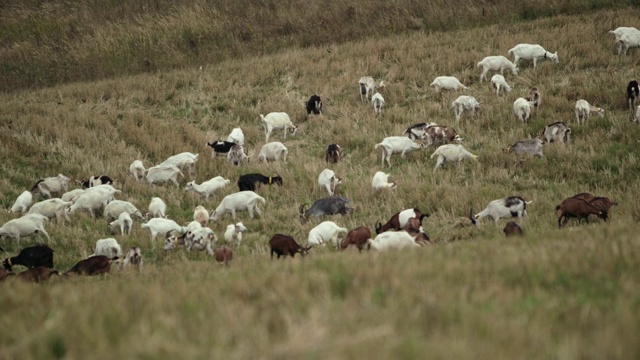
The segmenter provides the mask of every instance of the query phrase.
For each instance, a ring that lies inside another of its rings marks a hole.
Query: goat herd
[[[204,250],[221,262],[227,264],[233,257],[233,249],[225,244],[214,249],[217,237],[208,226],[209,221],[216,221],[229,212],[235,221],[237,211],[248,211],[252,220],[255,212],[261,216],[260,204],[264,205],[267,201],[256,193],[260,185],[283,184],[283,177],[254,174],[241,175],[237,183],[240,191],[224,197],[217,208],[211,213],[200,205],[195,208],[193,221],[185,227],[167,218],[164,200],[153,197],[145,215],[128,201],[115,200],[114,196],[121,191],[113,187],[113,180],[104,174],[81,182],[82,189],[68,190],[69,178],[61,174],[38,181],[30,191],[23,191],[9,211],[26,214],[5,223],[0,229],[0,237],[10,237],[17,244],[22,237],[40,233],[51,241],[43,223],[54,218],[70,221],[69,215],[83,209],[94,218],[101,211],[112,234],[129,235],[133,224],[133,217],[147,221],[141,225],[150,231],[152,248],[158,235],[165,236],[165,249],[172,249],[183,244],[187,250]],[[314,246],[330,243],[343,250],[351,246],[361,251],[365,248],[377,250],[421,246],[432,242],[423,229],[422,222],[428,215],[415,207],[395,213],[385,225],[377,222],[375,228],[377,236],[373,238],[370,229],[364,225],[350,230],[326,220],[310,230],[306,247],[301,245],[288,235],[276,234],[269,240],[271,258],[298,254],[304,255]],[[374,146],[382,152],[382,164],[390,165],[391,154],[402,154],[434,144],[441,144],[430,157],[437,158],[435,170],[450,162],[478,158],[459,144],[463,140],[452,128],[431,123],[419,123],[408,127],[402,136],[390,136]],[[112,262],[118,263],[120,268],[133,267],[142,268],[142,254],[139,247],[130,248],[124,255],[115,238],[97,240],[94,254],[78,263],[63,274],[97,275],[109,272]],[[29,268],[15,277],[39,283],[58,273],[53,267],[53,249],[46,245],[26,247],[16,256],[5,259],[0,274],[0,281],[14,275],[11,268],[17,264]],[[198,155],[187,152],[170,157],[160,164],[146,170],[139,159],[130,164],[130,174],[138,181],[146,180],[149,184],[172,183],[179,187],[178,177],[194,173]],[[566,199],[556,207],[559,228],[572,217],[588,221],[589,215],[595,215],[607,221],[610,207],[617,204],[608,198],[582,193]],[[341,181],[332,170],[325,169],[318,178],[319,185],[327,189],[329,196],[318,200],[305,210],[305,205],[300,206],[299,213],[302,223],[310,217],[350,213],[349,199],[333,193]],[[487,56],[477,65],[483,68],[480,78],[481,83],[489,70],[502,72],[507,68],[517,75],[519,59],[532,60],[534,69],[540,59],[559,63],[557,53],[550,53],[539,45],[519,44],[507,52],[514,55],[514,63],[503,56]],[[499,219],[526,216],[529,202],[516,195],[492,201],[478,214],[468,216],[468,225],[477,225],[482,218],[491,217],[497,224]],[[531,154],[542,157],[542,144],[557,141],[568,142],[571,130],[565,123],[554,123],[545,127],[540,139],[519,141],[508,149],[509,153]],[[226,140],[211,142],[212,156],[223,155],[234,165],[241,165],[249,157],[244,150],[244,134],[240,128],[235,128]],[[285,140],[288,133],[295,135],[297,130],[286,113],[274,112],[260,116],[267,143],[274,130],[282,129]],[[376,115],[382,114],[385,103],[383,96],[375,90],[384,88],[384,82],[376,83],[372,77],[362,77],[359,81],[359,94],[363,102],[371,101]],[[535,86],[527,98],[518,98],[513,105],[514,116],[525,124],[529,121],[532,109],[539,107],[542,101],[541,91]],[[218,176],[199,184],[192,181],[186,184],[185,190],[197,192],[205,201],[215,192],[229,184],[230,180]],[[640,30],[622,27],[612,31],[622,54],[631,46],[640,46]],[[280,141],[264,144],[258,156],[259,161],[286,161],[288,150]],[[472,96],[462,95],[452,103],[456,120],[460,119],[465,111],[474,112],[482,105]],[[454,77],[440,75],[430,84],[436,91],[469,89]],[[590,105],[586,100],[578,100],[575,109],[576,121],[580,124],[588,120],[591,112],[604,116],[604,110]],[[229,245],[240,247],[243,232],[248,231],[242,222],[228,225],[224,238]],[[397,186],[389,181],[389,174],[379,171],[373,177],[372,186],[376,191]],[[330,144],[326,151],[325,160],[328,164],[342,161],[342,148],[337,144]],[[627,96],[629,108],[633,110],[640,93],[637,80],[628,83]],[[305,105],[308,114],[322,115],[322,99],[314,94]],[[501,90],[512,91],[503,75],[496,74],[490,79],[497,96]],[[505,235],[523,235],[522,228],[512,220],[504,228]],[[640,105],[635,112],[635,121],[640,121]],[[32,205],[36,195],[46,199]]]

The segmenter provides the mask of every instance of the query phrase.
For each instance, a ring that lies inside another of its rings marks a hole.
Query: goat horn
[[[471,220],[473,225],[477,225],[477,220],[473,217],[472,212],[473,214],[472,208],[470,208],[469,213],[469,219]]]

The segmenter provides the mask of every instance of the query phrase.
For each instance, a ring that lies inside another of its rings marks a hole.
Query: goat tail
[[[377,150],[381,145],[382,147],[382,143],[379,143],[374,146],[374,148]]]
[[[266,204],[266,200],[262,197],[261,196],[257,196],[256,199],[258,200],[264,205]]]
[[[513,53],[515,48],[511,48],[513,49],[508,50],[508,54],[511,55]]]

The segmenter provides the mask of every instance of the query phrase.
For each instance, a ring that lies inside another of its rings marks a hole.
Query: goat
[[[529,94],[526,99],[528,101],[533,103],[533,107],[537,109],[541,106],[542,98],[539,88],[534,86],[535,87],[532,87]]]
[[[351,200],[339,195],[333,195],[315,201],[310,208],[305,211],[304,207],[306,204],[300,205],[299,212],[301,222],[305,223],[311,215],[317,219],[323,215],[332,215],[339,214],[346,215],[346,213],[354,210],[347,205]]]
[[[23,191],[18,197],[10,209],[9,212],[16,212],[25,213],[30,206],[31,206],[33,199],[33,194],[29,191]]]
[[[206,145],[210,147],[211,147],[212,153],[212,157],[215,157],[217,155],[224,155],[228,156],[228,154],[232,147],[236,145],[236,143],[235,142],[225,141],[215,141],[213,142],[207,142]]]
[[[476,110],[479,110],[481,103],[476,100],[473,96],[462,95],[452,102],[451,106],[454,110],[455,117],[456,121],[459,121],[464,111],[468,111],[475,115]]]
[[[569,141],[571,130],[565,123],[561,122],[557,122],[552,124],[546,125],[541,135],[545,143],[558,142],[563,142],[565,143]]]
[[[395,182],[388,183],[389,178],[390,174],[385,173],[381,171],[379,171],[374,174],[372,181],[372,188],[376,191],[378,191],[387,188],[393,188],[397,187]]]
[[[430,157],[432,159],[437,156],[437,161],[433,171],[435,171],[442,166],[446,162],[456,162],[456,160],[459,164],[462,160],[467,159],[477,160],[478,156],[471,153],[465,149],[462,145],[456,144],[446,144],[438,147]]]
[[[43,266],[39,267],[31,268],[16,275],[16,279],[18,279],[27,282],[41,283],[49,280],[52,275],[59,275],[59,271],[46,267]]]
[[[415,238],[405,231],[398,231],[396,232],[388,232],[377,235],[373,240],[369,240],[368,245],[373,249],[379,251],[383,251],[393,249],[399,249],[408,247],[411,248],[420,246],[415,240]]]
[[[515,100],[513,104],[513,112],[516,118],[524,123],[528,123],[530,120],[532,108],[534,105],[534,103],[522,97]]]
[[[605,113],[605,110],[601,108],[595,107],[589,104],[586,100],[581,99],[576,102],[575,109],[576,120],[578,123],[582,123],[586,122],[589,118],[591,113],[597,113],[600,117],[604,117]]]
[[[120,233],[124,236],[130,235],[133,224],[133,220],[128,212],[123,212],[119,214],[118,219],[108,223],[108,229],[111,235],[116,235],[118,227],[120,229]]]
[[[265,131],[265,142],[268,142],[269,137],[273,130],[278,129],[283,129],[284,133],[284,137],[286,140],[286,135],[288,130],[294,136],[297,130],[297,126],[294,126],[291,121],[288,114],[284,112],[271,112],[265,116],[261,114],[259,116],[262,121]]]
[[[214,250],[214,256],[216,261],[225,265],[229,265],[228,264],[233,258],[233,250],[224,244],[223,246],[219,247]]]
[[[337,248],[339,245],[339,237],[342,233],[346,234],[348,230],[345,228],[338,226],[335,222],[331,221],[325,221],[312,228],[308,235],[308,241],[307,245],[323,245],[329,243],[333,243]]]
[[[506,92],[510,92],[512,90],[511,86],[507,83],[503,75],[498,74],[494,74],[491,79],[492,87],[496,91],[496,95],[499,96],[500,89],[504,89]]]
[[[225,196],[214,212],[210,215],[210,220],[217,221],[220,217],[224,216],[227,212],[231,213],[232,219],[235,220],[237,211],[248,210],[251,219],[254,219],[254,209],[261,217],[262,213],[258,206],[258,203],[266,204],[266,200],[252,191],[242,191]]]
[[[129,168],[129,172],[132,177],[137,181],[139,181],[143,180],[145,176],[146,170],[141,160],[134,160],[130,166]]]
[[[43,266],[53,268],[53,264],[54,250],[46,245],[37,245],[28,247],[22,249],[17,256],[5,259],[2,264],[5,269],[12,272],[12,266],[19,265],[29,268],[33,268]]]
[[[112,260],[106,256],[100,255],[96,255],[98,256],[93,256],[86,259],[82,260],[77,263],[70,269],[64,273],[65,276],[74,275],[83,275],[90,276],[101,275],[109,272],[111,266]]]
[[[138,271],[142,271],[143,261],[141,250],[139,247],[133,247],[128,250],[124,256],[124,259],[122,263],[121,269],[129,268],[127,267],[131,266],[137,267]]]
[[[186,233],[184,242],[186,250],[191,252],[191,249],[202,251],[206,250],[210,256],[214,256],[213,245],[216,241],[217,243],[217,238],[211,229],[207,227],[202,228],[193,230],[190,230]]]
[[[327,149],[325,155],[325,161],[328,163],[336,163],[342,160],[342,152],[341,147],[337,144],[330,144]]]
[[[430,85],[434,87],[436,93],[438,93],[442,90],[452,90],[457,91],[461,89],[465,91],[469,90],[469,88],[465,86],[456,78],[452,76],[437,76]]]
[[[2,268],[0,268],[0,282],[1,282],[7,279],[12,276],[15,276],[15,273],[6,270]]]
[[[488,56],[478,63],[476,67],[483,67],[483,70],[480,76],[480,83],[485,79],[485,75],[487,74],[489,70],[498,71],[498,69],[502,75],[505,68],[506,69],[510,69],[514,75],[518,75],[518,69],[516,65],[503,56],[497,55],[499,56]]]
[[[104,184],[111,185],[113,184],[113,181],[109,176],[105,175],[98,175],[96,176],[91,176],[89,179],[85,180],[78,181],[82,188],[84,189]]]
[[[201,198],[205,199],[205,201],[209,201],[209,196],[213,195],[215,191],[223,188],[230,183],[230,179],[225,179],[221,176],[217,176],[215,177],[203,182],[199,185],[195,183],[195,181],[188,182],[185,187],[185,191],[194,191],[199,194]]]
[[[541,157],[544,157],[543,153],[543,149],[544,141],[536,138],[536,139],[523,140],[519,141],[512,145],[507,149],[505,149],[507,153],[512,154],[510,153],[521,154],[528,154]]]
[[[37,181],[35,185],[32,187],[31,192],[34,196],[39,194],[46,199],[59,195],[68,190],[68,185],[70,178],[65,176],[59,173],[56,177],[50,177]]]
[[[260,184],[269,185],[274,184],[278,184],[279,186],[283,186],[283,180],[281,176],[268,177],[258,173],[251,173],[249,174],[245,174],[240,176],[237,182],[238,187],[240,191],[256,191],[256,189],[260,187]]]
[[[317,115],[322,115],[322,102],[320,96],[316,95],[312,95],[309,99],[306,104],[306,110],[308,115],[314,114]]]
[[[628,83],[626,93],[626,98],[628,102],[630,111],[631,109],[632,111],[635,105],[635,101],[640,97],[640,88],[638,82],[639,81],[633,80]],[[636,118],[640,117],[636,115]]]
[[[608,213],[612,206],[617,205],[618,205],[618,203],[613,201],[610,199],[606,197],[596,197],[589,201],[588,200],[589,204],[590,204],[599,208],[601,207],[605,209]]]
[[[406,153],[417,149],[421,149],[425,148],[425,144],[419,144],[408,138],[403,136],[389,136],[391,137],[386,137],[383,141],[375,145],[375,149],[381,148],[382,150],[381,164],[384,166],[385,158],[388,165],[391,166],[390,161],[391,155],[396,153],[400,153],[402,158],[405,158]]]
[[[48,221],[48,217],[40,214],[28,214],[18,218],[7,221],[0,229],[0,237],[4,236],[11,237],[15,243],[19,242],[21,237],[25,237],[34,234],[44,234],[49,242],[51,241],[50,237],[44,228],[44,221]]]
[[[74,189],[64,193],[60,198],[61,200],[66,201],[70,201],[73,203],[75,203],[79,197],[85,193],[86,193],[86,189]]]
[[[148,183],[153,185],[167,182],[171,182],[177,187],[179,187],[178,176],[184,176],[180,169],[174,165],[160,165],[149,168],[147,171],[146,180],[147,178]]]
[[[199,223],[204,227],[208,225],[209,217],[209,213],[204,206],[200,205],[199,205],[195,207],[193,216],[193,220],[198,222]]]
[[[90,256],[102,255],[106,256],[111,259],[118,258],[122,257],[122,250],[120,245],[115,238],[107,238],[105,239],[100,239],[96,241],[94,253]]]
[[[269,241],[271,259],[273,259],[273,255],[276,254],[278,259],[282,256],[286,257],[287,256],[295,257],[295,254],[300,253],[304,257],[308,252],[312,246],[304,247],[297,243],[293,237],[287,235],[279,234],[275,234]]]
[[[508,51],[508,55],[514,54],[514,59],[513,63],[517,66],[520,59],[533,60],[533,65],[535,69],[538,59],[547,59],[551,60],[555,64],[559,63],[559,59],[557,55],[557,52],[553,53],[548,52],[541,46],[537,44],[523,44],[525,43],[517,45]]]
[[[454,129],[450,127],[433,124],[425,129],[424,139],[426,140],[426,147],[435,144],[444,144],[448,143],[455,142],[459,144],[464,138],[459,137]]]
[[[288,149],[280,142],[271,142],[264,145],[261,149],[258,156],[258,161],[268,162],[270,160],[276,161],[282,159],[285,163],[287,158],[288,153]]]
[[[358,81],[359,85],[359,91],[362,102],[367,102],[373,94],[376,89],[383,88],[385,87],[384,81],[380,81],[380,83],[376,83],[373,78],[368,76],[364,76]]]
[[[408,134],[406,135],[412,140],[425,139],[426,134],[426,130],[431,126],[438,125],[435,123],[428,122],[424,122],[422,123],[417,123],[412,125],[405,130],[404,134]]]
[[[249,157],[244,151],[244,149],[242,145],[237,145],[237,144],[232,147],[230,151],[228,152],[227,157],[228,162],[234,165],[235,166],[241,166],[244,162],[244,161],[249,159]]]
[[[106,207],[108,203],[112,200],[113,195],[106,191],[94,191],[90,192],[86,192],[77,198],[77,199],[69,209],[69,214],[73,214],[79,210],[85,210],[89,212],[92,218],[95,218],[96,212]]]
[[[161,198],[157,197],[153,197],[150,202],[148,207],[148,211],[145,217],[147,220],[153,218],[166,218],[167,205],[165,203]]]
[[[228,225],[224,235],[224,240],[228,243],[234,244],[237,247],[239,247],[242,241],[243,233],[247,231],[247,229],[241,221],[237,223]]]
[[[71,220],[68,215],[68,211],[73,202],[69,201],[64,201],[59,198],[51,198],[39,202],[32,205],[27,214],[34,214],[34,213],[43,215],[50,219],[56,218],[59,219],[65,218],[64,219],[70,222]]]
[[[619,52],[618,56],[623,54],[626,55],[629,48],[636,47],[640,47],[640,30],[635,32],[629,32],[622,34],[617,42],[619,45]]]
[[[375,227],[376,234],[380,234],[390,230],[400,230],[406,226],[407,222],[410,218],[417,218],[421,225],[424,218],[428,218],[431,214],[423,213],[419,208],[410,208],[394,214],[383,226],[380,221],[376,222]]]
[[[615,39],[615,43],[618,44],[618,54],[619,56],[622,52],[622,47],[623,45],[621,41],[620,41],[623,35],[630,34],[636,34],[640,33],[640,30],[639,30],[634,27],[619,27],[614,30],[608,32],[614,35]]]
[[[520,236],[524,235],[524,233],[522,229],[516,222],[512,221],[511,221],[506,224],[506,225],[503,230],[504,233],[506,237],[516,236]]]
[[[174,230],[182,232],[183,228],[174,221],[169,219],[159,218],[154,218],[147,221],[149,222],[141,224],[141,228],[148,228],[150,232],[151,236],[151,242],[153,247],[155,247],[155,240],[158,234],[165,234],[169,232]]]
[[[127,201],[117,200],[113,200],[108,203],[104,208],[103,215],[108,222],[118,219],[121,213],[126,212],[142,220],[144,217],[137,207],[131,203]]]
[[[558,226],[561,227],[568,222],[569,218],[573,217],[577,218],[579,223],[583,218],[588,224],[588,217],[593,214],[601,218],[606,222],[608,218],[608,212],[602,205],[600,207],[593,205],[582,199],[576,198],[568,198],[563,200],[561,204],[556,206],[556,215],[558,218]]]
[[[596,198],[595,196],[587,192],[583,193],[580,193],[573,196],[571,198],[577,199],[581,199],[586,201],[589,202]]]
[[[228,142],[232,142],[238,145],[244,145],[244,134],[241,128],[234,128],[228,136],[226,141]]]
[[[367,244],[368,244],[371,239],[371,232],[368,227],[364,226],[360,226],[356,228],[351,230],[350,230],[345,238],[342,242],[340,247],[342,251],[346,249],[350,246],[353,245],[357,247],[360,253]]]
[[[385,104],[385,101],[383,97],[380,93],[377,92],[372,96],[371,100],[374,110],[374,112],[379,116],[382,112],[383,108]]]
[[[195,174],[195,164],[198,160],[199,154],[195,154],[188,152],[185,152],[168,157],[165,161],[157,166],[166,166],[173,165],[177,167],[181,172],[184,172],[192,176]],[[151,169],[147,170],[150,171]]]
[[[408,233],[412,237],[413,237],[415,242],[420,245],[426,245],[431,243],[429,236],[423,230],[421,225],[421,221],[413,217],[408,219],[406,224],[402,230]]]
[[[319,186],[324,188],[328,191],[329,195],[334,195],[335,190],[336,186],[342,184],[341,178],[337,177],[335,174],[335,172],[329,169],[325,169],[318,175],[318,182]]]
[[[491,217],[497,225],[500,218],[518,217],[520,220],[523,216],[527,216],[527,205],[533,201],[525,201],[522,197],[516,196],[511,196],[491,201],[485,209],[471,218],[474,225],[476,225],[482,219],[486,217]]]

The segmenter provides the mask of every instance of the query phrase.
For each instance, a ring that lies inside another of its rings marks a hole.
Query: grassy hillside
[[[432,34],[427,31],[374,37],[323,47],[294,48],[273,54],[99,81],[71,83],[44,89],[3,94],[0,118],[0,207],[8,209],[20,193],[31,188],[37,179],[62,173],[76,180],[103,173],[112,176],[121,192],[116,198],[130,201],[144,211],[153,195],[169,203],[169,216],[182,224],[190,221],[196,204],[213,210],[223,196],[237,191],[234,182],[243,173],[281,174],[286,184],[258,190],[267,200],[263,217],[250,220],[245,212],[238,217],[250,228],[229,269],[218,266],[205,254],[163,250],[159,240],[153,248],[138,221],[130,238],[117,237],[124,247],[141,245],[146,262],[143,274],[115,271],[106,277],[57,280],[41,286],[2,282],[1,316],[0,358],[111,358],[115,357],[348,358],[500,358],[636,358],[637,352],[640,246],[636,232],[640,216],[637,150],[640,130],[630,119],[623,95],[628,81],[639,76],[638,50],[618,58],[609,29],[636,24],[639,10],[628,7]],[[345,161],[330,167],[345,179],[338,192],[350,198],[356,210],[350,216],[326,218],[348,228],[387,220],[393,213],[414,206],[433,214],[423,225],[437,244],[411,252],[370,253],[338,252],[330,248],[317,248],[305,259],[269,260],[267,241],[275,233],[290,234],[303,244],[315,222],[299,223],[297,207],[327,195],[315,183],[323,168],[326,145],[335,142],[345,149]],[[454,127],[478,160],[433,171],[432,149],[391,159],[392,168],[383,168],[373,146],[387,136],[401,134],[408,125],[424,120]],[[153,187],[128,177],[129,163],[138,158],[148,167],[184,150],[200,154],[195,181],[200,182],[221,174],[233,182],[206,204],[192,193],[171,186]],[[560,64],[542,61],[537,68],[522,60],[519,75],[504,74],[514,91],[496,98],[487,82],[479,83],[477,63],[485,56],[503,54],[520,42],[538,43],[559,56]],[[72,224],[47,223],[56,253],[56,269],[65,270],[91,252],[96,240],[107,236],[105,220],[75,213]],[[525,238],[504,240],[501,227],[488,220],[479,228],[457,226],[471,207],[477,213],[492,200],[516,194],[533,201],[523,222]],[[608,221],[558,228],[554,208],[563,198],[586,191],[618,200]],[[286,110],[300,127],[294,138],[275,132],[270,141],[282,141],[289,149],[289,163],[260,164],[255,159],[265,137],[257,115]],[[506,155],[502,150],[518,140],[538,136],[546,124],[564,120],[572,129],[571,143],[545,146],[543,159]],[[469,92],[482,102],[482,112],[455,122],[450,104],[459,94],[436,94],[428,86],[437,75],[454,75],[473,89]],[[211,156],[205,141],[222,139],[235,127],[243,128],[252,162],[239,168]],[[361,104],[356,81],[365,74],[384,81],[385,114],[376,118],[370,104]],[[528,125],[517,122],[512,114],[512,103],[536,85],[543,91],[543,104]],[[606,110],[604,119],[594,115],[585,125],[576,124],[572,108],[580,97]],[[378,170],[389,171],[398,189],[377,194],[370,189],[371,176]],[[306,118],[303,104],[313,92],[323,96],[325,116]],[[19,245],[3,240],[8,256],[40,239],[26,238]],[[227,217],[210,225],[220,239],[231,219]],[[16,216],[0,211],[0,224]]]

